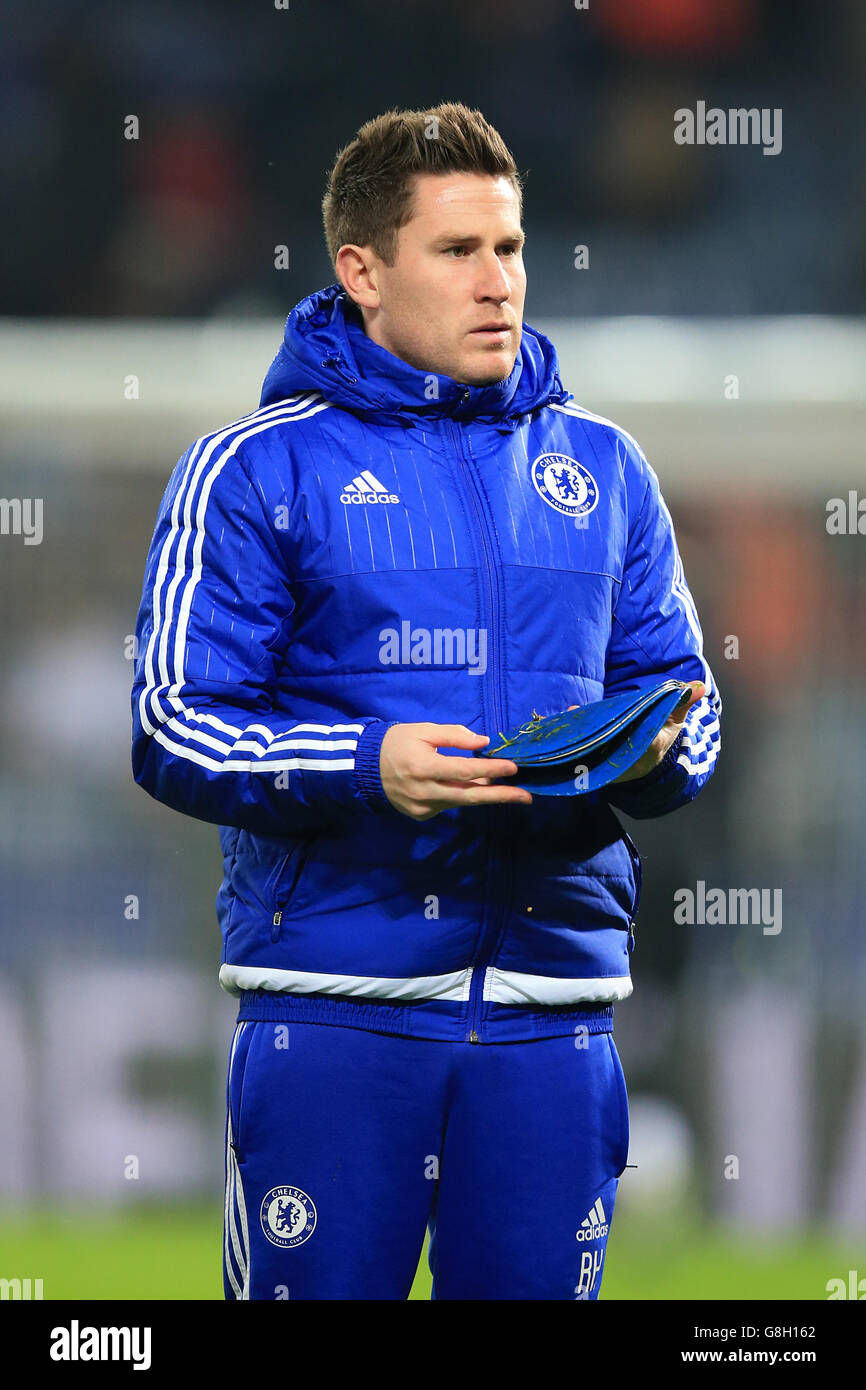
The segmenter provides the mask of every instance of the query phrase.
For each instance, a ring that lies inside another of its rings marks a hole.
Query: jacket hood
[[[337,405],[363,418],[374,417],[410,426],[435,418],[475,419],[509,432],[516,427],[523,415],[543,405],[572,399],[562,384],[556,350],[548,338],[524,322],[520,348],[511,374],[499,383],[472,387],[443,375],[422,372],[373,342],[365,333],[360,312],[339,283],[334,283],[305,297],[289,314],[282,344],[265,378],[259,406],[265,406],[302,391],[316,390]]]

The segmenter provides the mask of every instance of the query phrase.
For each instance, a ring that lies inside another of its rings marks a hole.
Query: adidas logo
[[[605,1237],[608,1233],[609,1226],[600,1197],[592,1207],[576,1233],[576,1239],[580,1242],[591,1241]]]
[[[364,470],[361,474],[357,475],[340,495],[340,501],[344,504],[367,504],[396,503],[400,500],[397,495],[389,493],[385,487],[375,478],[369,470]]]

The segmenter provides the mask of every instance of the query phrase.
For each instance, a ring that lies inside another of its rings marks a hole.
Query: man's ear
[[[376,309],[380,307],[380,299],[378,285],[378,268],[377,259],[371,247],[363,247],[352,244],[347,244],[340,247],[335,260],[335,266],[338,278],[349,297],[362,309]]]

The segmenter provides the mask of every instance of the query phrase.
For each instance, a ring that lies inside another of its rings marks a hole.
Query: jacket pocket
[[[277,942],[280,936],[283,915],[289,908],[296,895],[304,869],[311,854],[319,832],[311,832],[299,839],[297,843],[284,857],[278,868],[274,882],[273,895],[273,913],[271,929],[271,942]]]
[[[629,932],[629,950],[634,950],[634,934],[639,907],[642,888],[642,862],[638,849],[627,832],[623,830],[623,837],[629,852],[634,867],[635,887],[632,905],[630,913]]]

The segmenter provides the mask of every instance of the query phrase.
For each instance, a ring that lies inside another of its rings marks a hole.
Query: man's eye
[[[464,256],[469,254],[468,248],[462,245],[456,245],[445,249],[443,253],[450,256],[455,255],[459,258],[464,258]],[[500,248],[500,251],[514,257],[519,254],[520,248],[515,244],[509,244]]]

